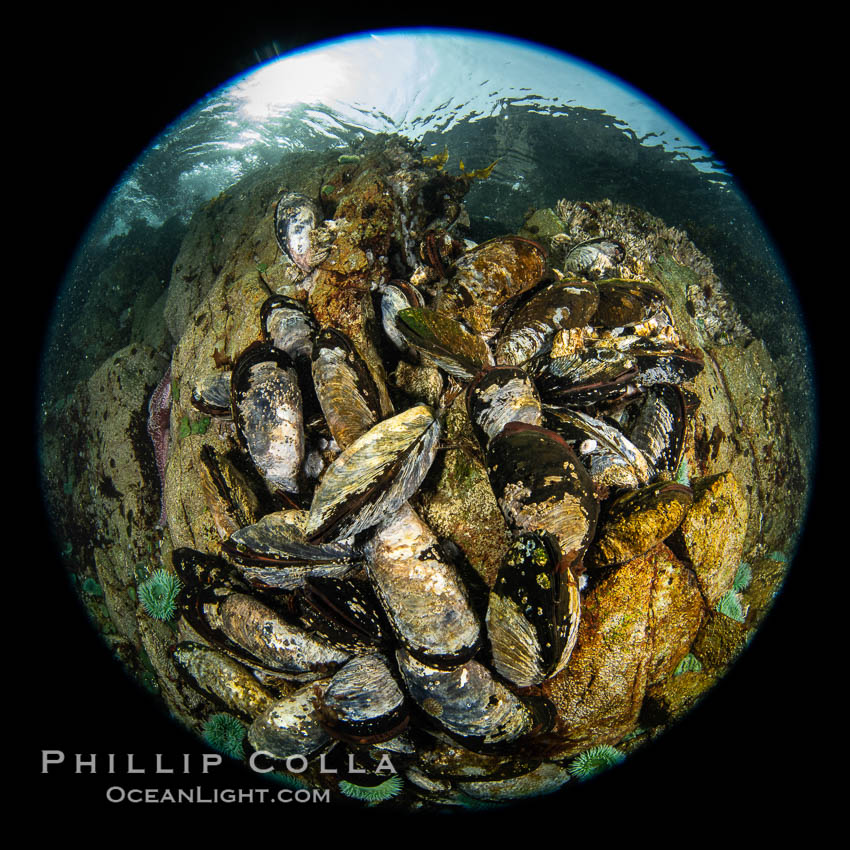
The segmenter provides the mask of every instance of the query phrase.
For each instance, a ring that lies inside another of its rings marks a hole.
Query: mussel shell
[[[466,330],[458,321],[426,308],[406,308],[396,314],[396,326],[409,344],[432,360],[449,374],[464,380],[470,379],[486,366],[494,365],[492,353],[482,338]]]
[[[187,547],[180,547],[172,551],[172,563],[184,587],[188,589],[218,587],[225,589],[231,589],[244,586],[234,568],[219,556],[206,553]]]
[[[175,664],[198,691],[211,698],[226,710],[240,715],[250,721],[264,710],[274,699],[271,693],[258,682],[251,670],[229,656],[208,646],[190,641],[185,641],[178,644],[172,655]]]
[[[301,756],[309,758],[317,754],[332,738],[321,722],[320,701],[330,681],[326,678],[304,686],[291,695],[272,703],[254,720],[247,733],[248,742],[255,751],[267,753],[275,759],[283,760],[291,756]]]
[[[394,281],[381,287],[381,318],[384,331],[396,347],[403,352],[409,350],[409,344],[399,330],[396,323],[396,318],[399,311],[408,308],[420,308],[425,306],[425,299],[416,287],[405,281]]]
[[[313,542],[341,540],[373,526],[394,513],[419,488],[434,459],[441,429],[439,420],[427,405],[417,405],[378,424],[344,450],[329,467],[315,491],[306,528],[307,538]]]
[[[701,353],[683,349],[672,350],[661,347],[654,349],[650,345],[632,350],[640,372],[636,380],[639,387],[644,388],[660,383],[669,384],[678,384],[691,381],[704,369],[704,362]]]
[[[259,517],[260,507],[259,500],[245,477],[226,456],[206,444],[200,449],[201,477],[205,499],[220,537],[224,540],[236,530],[256,522]]]
[[[522,533],[515,539],[504,558],[491,592],[486,620],[494,667],[505,678],[522,687],[539,684],[545,679],[557,674],[566,667],[577,638],[580,615],[580,599],[577,581],[571,569],[563,565],[560,550],[555,540],[547,533]]]
[[[553,283],[538,291],[528,300],[517,308],[501,329],[495,348],[495,359],[498,364],[519,365],[550,349],[555,332],[566,329],[582,327],[586,325],[597,309],[599,298],[596,287],[591,283],[565,280]]]
[[[449,271],[450,279],[446,297],[457,309],[457,313],[478,333],[489,330],[492,326],[492,313],[498,305],[532,287],[539,282],[547,268],[547,257],[545,249],[539,243],[517,236],[509,235],[494,238],[482,243],[459,257]]]
[[[323,724],[333,737],[362,744],[374,743],[392,739],[406,727],[409,719],[406,698],[382,656],[372,654],[354,658],[335,673],[324,694],[322,716]]]
[[[653,478],[654,472],[643,452],[615,427],[577,410],[548,407],[546,413],[547,424],[569,442],[579,447],[577,453],[587,468],[594,483],[600,486],[633,489],[646,484]],[[583,448],[589,443],[591,447]]]
[[[617,328],[638,324],[667,307],[667,298],[663,291],[651,285],[633,280],[615,279],[598,280],[599,303],[596,311],[589,323],[593,325],[608,328]]]
[[[392,516],[380,524],[364,548],[369,576],[399,642],[415,657],[434,667],[453,667],[470,659],[477,651],[480,632],[479,622],[470,604],[466,590],[454,567],[444,559],[435,535],[408,504],[403,504]]]
[[[192,390],[191,401],[194,407],[202,412],[212,416],[231,417],[231,386],[232,372],[228,370],[222,370],[205,376],[198,381]]]
[[[567,769],[556,763],[545,762],[531,772],[517,777],[495,780],[468,781],[458,783],[458,788],[469,797],[492,802],[500,802],[544,795],[556,792],[571,779],[571,775]]]
[[[287,353],[294,362],[312,357],[313,341],[318,329],[315,321],[303,303],[283,295],[273,295],[264,302],[261,309],[261,322],[264,338],[276,348]]]
[[[325,328],[316,340],[312,356],[312,376],[321,408],[331,434],[339,446],[344,449],[369,430],[381,417],[380,395],[371,373],[347,336],[332,328]]]
[[[606,237],[596,237],[575,245],[568,253],[565,259],[564,271],[596,280],[613,272],[624,261],[626,253],[623,245],[615,240],[611,240]]]
[[[531,732],[551,723],[548,707],[541,701],[520,699],[495,678],[486,667],[473,660],[451,670],[440,670],[424,664],[400,648],[396,653],[397,663],[410,696],[437,725],[462,742],[465,747],[475,751],[499,748],[512,743]]]
[[[594,568],[617,565],[642,555],[672,534],[681,523],[693,501],[693,492],[689,487],[665,480],[618,497],[608,508],[600,520],[597,536],[587,553],[586,566]]]
[[[667,477],[675,475],[678,469],[683,451],[687,418],[683,393],[678,386],[667,384],[657,384],[650,389],[630,433],[632,442],[639,448],[652,466],[656,475]]]
[[[368,646],[374,647],[386,644],[391,636],[391,630],[379,601],[368,584],[351,579],[311,576],[306,581],[300,597],[301,620],[314,633],[336,645],[358,653]]]
[[[231,391],[232,407],[238,434],[257,468],[271,489],[297,494],[300,488],[299,480],[305,455],[305,446],[302,401],[297,374],[290,356],[266,343],[254,343],[241,355],[232,376]]]
[[[350,654],[332,646],[291,623],[278,612],[254,597],[246,594],[233,592],[219,598],[210,597],[201,600],[201,609],[208,626],[219,638],[219,644],[237,652],[245,660],[266,670],[297,681],[308,681],[325,675],[343,664],[350,658]]]
[[[630,389],[638,375],[637,363],[626,354],[612,349],[604,348],[598,349],[590,347],[582,349],[573,356],[550,358],[546,356],[536,358],[530,370],[534,375],[536,385],[544,401],[553,404],[579,406],[588,406],[613,400],[624,396]]]
[[[595,498],[592,480],[568,444],[556,433],[536,426],[510,422],[501,433],[491,440],[487,453],[487,468],[493,491],[508,523],[518,531],[547,531],[553,534],[567,563],[574,564],[579,560],[593,536],[598,516],[598,504]]]
[[[310,232],[322,222],[322,214],[317,204],[311,199],[299,193],[286,192],[281,196],[275,208],[274,225],[275,236],[280,248],[297,265],[304,271],[311,271],[313,260],[310,244]]]
[[[516,421],[539,425],[543,422],[542,404],[533,381],[527,373],[518,367],[502,366],[492,368],[480,374],[469,386],[467,392],[467,410],[477,437],[483,447],[510,422]]]

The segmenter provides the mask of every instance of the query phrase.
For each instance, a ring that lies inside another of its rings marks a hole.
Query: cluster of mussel
[[[623,247],[603,239],[581,245],[567,257],[566,275],[548,270],[546,253],[537,243],[512,235],[468,248],[445,234],[430,234],[422,245],[423,265],[407,280],[383,284],[375,289],[384,331],[401,361],[439,385],[436,403],[413,403],[399,413],[386,412],[387,389],[341,330],[318,326],[303,301],[272,295],[261,311],[265,340],[248,347],[233,367],[195,390],[195,404],[213,415],[232,416],[245,455],[283,509],[266,512],[240,465],[207,444],[201,452],[203,486],[221,538],[220,553],[176,549],[173,561],[184,582],[182,613],[206,643],[184,642],[174,652],[178,665],[203,691],[249,721],[247,744],[280,760],[296,755],[313,757],[338,741],[352,752],[389,751],[400,754],[421,788],[449,788],[440,776],[425,776],[416,766],[417,736],[443,735],[475,753],[514,752],[551,730],[555,709],[536,686],[565,669],[577,639],[584,571],[624,563],[672,533],[691,504],[691,490],[675,481],[691,399],[680,387],[702,369],[701,358],[679,342],[664,293],[645,282],[599,278]],[[495,498],[514,537],[491,588],[484,626],[471,604],[452,551],[421,519],[414,500],[439,449],[446,411],[461,391]],[[307,200],[286,194],[277,205],[277,239],[293,261],[309,271],[309,230],[317,225]]]

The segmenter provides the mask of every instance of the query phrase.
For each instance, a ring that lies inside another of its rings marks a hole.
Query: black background
[[[828,118],[811,96],[817,80],[812,38],[796,21],[767,38],[760,21],[743,24],[722,16],[684,21],[672,16],[626,17],[606,9],[515,23],[515,15],[457,15],[447,20],[342,14],[307,15],[288,8],[284,17],[245,22],[208,10],[192,22],[139,9],[136,20],[69,15],[40,22],[20,44],[12,78],[23,97],[16,133],[7,130],[14,170],[25,176],[18,222],[23,238],[12,247],[22,262],[22,282],[33,316],[23,344],[32,368],[31,388],[47,314],[68,262],[90,219],[122,173],[164,127],[207,92],[271,54],[272,40],[282,52],[321,39],[370,28],[423,24],[487,29],[542,42],[598,64],[649,94],[705,140],[738,179],[780,247],[797,287],[820,359],[824,359],[812,277],[823,270],[805,241],[828,232],[814,136],[829,133]],[[565,842],[592,829],[595,838],[624,827],[653,840],[679,840],[672,824],[761,832],[777,821],[814,816],[807,802],[818,775],[818,718],[827,711],[817,691],[810,575],[842,565],[822,563],[822,499],[816,490],[804,542],[782,595],[754,642],[719,687],[685,721],[622,768],[570,794],[487,815],[487,825],[528,813]],[[28,578],[6,584],[27,603],[6,599],[11,614],[23,614],[9,634],[6,698],[24,718],[26,749],[18,765],[29,777],[24,789],[54,810],[92,819],[112,814],[140,819],[206,818],[213,807],[119,806],[105,802],[104,790],[112,784],[190,787],[203,780],[194,757],[192,776],[161,780],[149,773],[145,778],[74,775],[67,766],[40,774],[41,749],[97,754],[102,767],[108,753],[132,753],[151,770],[156,751],[176,764],[181,754],[203,752],[193,739],[179,731],[124,675],[90,626],[61,576],[57,558],[45,546],[47,522],[40,504],[34,461],[18,475],[17,513],[36,518],[6,567]],[[274,813],[291,825],[321,818],[323,834],[334,835],[329,809],[291,806]],[[222,767],[207,787],[259,786],[243,772]],[[246,831],[268,811],[234,804],[225,814]],[[344,812],[343,826],[362,815],[361,809]],[[15,422],[18,443],[32,423]]]

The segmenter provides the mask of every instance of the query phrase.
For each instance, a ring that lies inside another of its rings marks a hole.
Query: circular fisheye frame
[[[356,808],[445,812],[510,806],[575,790],[664,738],[730,671],[779,596],[802,531],[815,457],[814,373],[800,307],[781,260],[740,186],[704,142],[649,97],[594,66],[531,42],[463,30],[399,30],[357,34],[284,55],[226,83],[175,120],[127,169],[90,224],[58,293],[41,359],[38,442],[42,491],[60,557],[92,624],[131,678],[207,748],[279,793]],[[136,801],[116,782],[109,802]],[[62,762],[61,751],[48,751],[45,769]]]

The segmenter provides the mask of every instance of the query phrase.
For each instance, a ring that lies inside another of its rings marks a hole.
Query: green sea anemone
[[[182,585],[179,579],[174,575],[163,569],[157,569],[138,589],[138,595],[147,613],[153,618],[163,620],[170,620],[174,617],[176,610],[176,600]]]
[[[749,587],[752,580],[752,570],[749,564],[743,561],[739,566],[734,579],[733,588],[736,591],[742,591]]]
[[[347,797],[368,802],[371,806],[397,796],[402,788],[403,781],[399,775],[393,775],[383,782],[375,786],[359,786],[345,780],[339,781],[339,791]]]
[[[698,672],[702,670],[702,666],[699,660],[693,654],[689,653],[681,660],[674,672],[675,676],[688,672]]]
[[[95,597],[102,597],[104,594],[103,590],[100,584],[95,580],[93,578],[87,577],[82,584],[82,588],[83,592]]]
[[[615,748],[609,745],[600,745],[591,748],[580,754],[569,764],[568,769],[573,776],[580,780],[585,780],[623,761],[625,756]]]
[[[745,618],[745,614],[742,607],[740,598],[735,591],[730,590],[721,597],[715,608],[716,611],[738,622],[743,623]]]
[[[217,713],[209,718],[204,727],[204,739],[215,749],[227,755],[237,758],[242,756],[242,742],[246,732],[246,726],[234,716],[224,713]]]

